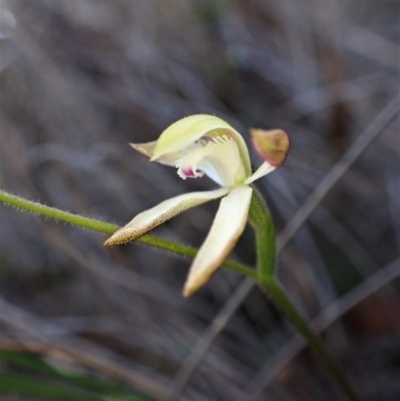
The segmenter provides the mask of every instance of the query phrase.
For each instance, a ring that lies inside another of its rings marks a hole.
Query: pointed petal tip
[[[112,236],[105,241],[103,245],[106,246],[112,246],[124,244],[133,241],[146,234],[146,231],[142,230],[136,230],[126,226],[115,232]]]
[[[103,244],[103,246],[110,246],[117,245],[117,242],[116,244],[111,236],[110,238],[106,240]]]
[[[185,285],[182,293],[183,295],[183,297],[187,298],[192,295],[193,295],[195,291],[196,293],[196,289],[195,288],[191,288],[186,285]]]
[[[182,293],[185,298],[191,296],[199,290],[209,281],[211,277],[206,277],[208,278],[202,277],[198,277],[194,278],[194,277],[189,275],[184,285],[183,291]]]
[[[189,274],[184,285],[182,293],[185,298],[191,296],[205,286],[208,282],[219,269],[221,262],[217,268],[213,268],[213,271],[205,272],[195,272],[195,274]]]
[[[143,155],[150,158],[151,157],[153,156],[155,145],[156,147],[156,141],[152,141],[154,142],[144,143],[130,143],[130,146],[137,151]]]
[[[113,246],[125,243],[127,241],[123,241],[121,238],[120,231],[118,231],[115,233],[109,238],[105,241],[103,245],[106,246]]]
[[[284,130],[280,129],[265,130],[261,129],[250,129],[250,132],[253,145],[255,149],[260,156],[272,166],[277,167],[281,166],[286,159],[289,150],[290,144],[289,136]]]

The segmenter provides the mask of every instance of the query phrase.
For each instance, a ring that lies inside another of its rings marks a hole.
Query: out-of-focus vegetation
[[[173,169],[150,163],[131,149],[128,143],[155,140],[163,129],[183,116],[198,113],[216,114],[230,122],[248,139],[248,127],[284,128],[291,137],[291,150],[284,166],[258,183],[273,212],[279,233],[323,178],[399,90],[399,4],[397,0],[373,1],[268,1],[36,0],[13,0],[0,2],[0,184],[3,189],[59,208],[123,225],[139,212],[175,194],[215,187],[207,178],[182,181]],[[111,378],[125,387],[104,383],[103,399],[134,399],[136,390],[161,401],[173,392],[186,400],[337,400],[339,396],[333,383],[308,352],[294,353],[293,330],[259,289],[253,289],[220,333],[202,349],[199,342],[208,340],[207,330],[218,330],[219,322],[213,320],[230,301],[242,278],[235,273],[222,269],[200,293],[186,300],[180,296],[189,261],[137,244],[105,250],[102,235],[40,218],[0,205],[0,345],[3,357],[11,352],[30,351],[26,358],[68,360],[90,384]],[[311,319],[344,296],[358,290],[359,300],[337,315],[323,335],[328,347],[341,360],[364,400],[400,400],[400,300],[398,279],[372,292],[378,272],[398,262],[400,249],[399,121],[390,124],[323,201],[279,257],[279,275],[298,307]],[[9,401],[46,397],[23,389],[30,384],[44,382],[42,390],[52,391],[61,380],[64,394],[87,391],[95,397],[101,393],[97,389],[38,370],[31,372],[2,358],[0,362],[0,398]],[[158,235],[196,246],[205,238],[218,202],[187,211],[156,230]],[[255,259],[252,232],[246,231],[232,256],[250,265]],[[197,367],[184,379],[193,349],[203,355]],[[131,398],[123,398],[120,388],[131,392]],[[254,166],[261,162],[253,153]]]
[[[87,373],[83,374],[73,366],[69,366],[67,361],[64,360],[62,365],[59,359],[52,360],[55,366],[35,356],[13,350],[8,350],[2,349],[0,352],[0,360],[8,372],[0,374],[0,389],[5,393],[12,393],[18,395],[26,395],[38,398],[72,401],[101,401],[106,399],[110,399],[130,401],[149,401],[149,398],[137,395],[133,395],[132,392],[117,386],[109,383],[105,380],[94,377],[90,377]]]

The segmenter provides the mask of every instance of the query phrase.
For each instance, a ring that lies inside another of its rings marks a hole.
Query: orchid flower
[[[279,167],[285,160],[289,145],[288,135],[282,130],[265,131],[257,129],[251,131],[253,142],[257,151],[264,157],[265,161],[252,175],[248,149],[243,138],[235,129],[222,119],[208,115],[194,115],[182,119],[169,126],[161,135],[157,141],[141,144],[131,144],[132,147],[154,161],[178,168],[177,172],[181,179],[202,177],[204,174],[217,183],[221,188],[209,191],[195,192],[188,193],[171,198],[150,209],[139,214],[125,226],[112,235],[104,244],[108,246],[120,244],[135,240],[176,215],[188,209],[214,199],[222,198],[219,208],[207,237],[198,252],[191,266],[183,292],[184,296],[189,296],[199,289],[209,280],[222,264],[235,245],[246,225],[253,191],[251,183]]]

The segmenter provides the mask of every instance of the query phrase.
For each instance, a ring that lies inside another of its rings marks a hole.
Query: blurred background
[[[185,116],[198,113],[214,114],[230,122],[248,140],[248,128],[282,128],[290,134],[291,150],[284,166],[256,183],[272,210],[279,234],[325,176],[399,92],[399,2],[395,0],[272,0],[222,1],[82,0],[12,0],[0,2],[0,141],[1,188],[18,195],[79,214],[122,225],[139,212],[167,198],[188,191],[213,189],[215,185],[208,178],[182,181],[173,169],[151,163],[131,149],[128,142],[154,141],[169,124]],[[223,268],[202,291],[187,300],[180,295],[190,261],[137,243],[111,249],[103,247],[106,236],[0,205],[0,399],[6,401],[47,399],[64,400],[210,400],[329,401],[345,399],[322,367],[298,339],[287,321],[258,287],[241,297],[242,276]],[[400,399],[400,291],[399,270],[400,237],[399,120],[387,124],[368,149],[335,186],[278,257],[279,277],[299,309],[315,323],[328,347],[345,368],[364,401],[395,401]],[[186,212],[155,230],[154,234],[197,247],[203,242],[218,205],[215,201]],[[247,228],[231,257],[251,265],[255,262],[253,235]],[[262,161],[252,152],[254,168]],[[239,307],[229,309],[236,300]]]

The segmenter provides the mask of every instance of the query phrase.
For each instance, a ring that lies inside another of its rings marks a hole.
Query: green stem
[[[0,189],[0,200],[4,203],[20,209],[69,223],[77,226],[110,235],[117,231],[120,227],[116,225],[85,217],[68,212],[52,207],[37,203],[9,193]],[[192,258],[196,257],[197,249],[171,241],[147,234],[137,240],[137,242],[157,248],[169,251],[173,253]],[[256,279],[257,274],[255,270],[243,264],[230,260],[226,260],[223,265],[228,268],[242,274]]]
[[[273,276],[275,271],[275,230],[272,217],[266,204],[260,193],[254,188],[250,207],[249,218],[252,225],[256,233],[257,268],[258,276],[258,280],[262,282],[266,279]]]
[[[327,350],[322,342],[296,308],[278,281],[275,275],[275,234],[272,217],[263,199],[257,190],[254,188],[249,217],[256,234],[257,260],[257,281],[266,291],[271,297],[275,303],[284,313],[296,329],[304,338],[309,346],[320,360],[325,366],[338,385],[351,401],[356,401],[360,400],[344,372]]]
[[[307,322],[298,311],[278,281],[275,277],[272,277],[265,281],[262,285],[273,300],[284,313],[296,329],[304,338],[307,342],[309,346],[315,354],[325,366],[338,385],[351,401],[359,401],[358,397],[345,373],[325,347],[321,340],[311,328]]]

